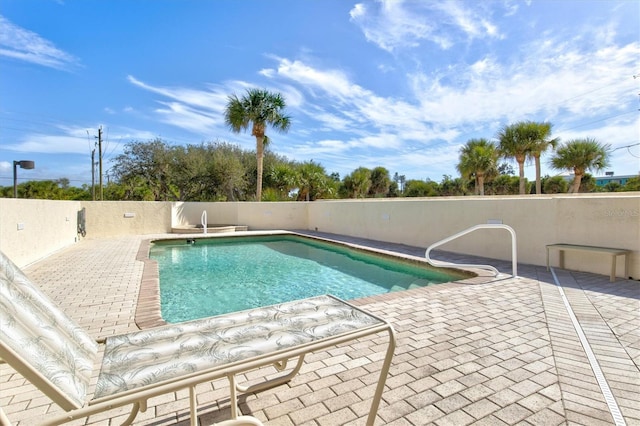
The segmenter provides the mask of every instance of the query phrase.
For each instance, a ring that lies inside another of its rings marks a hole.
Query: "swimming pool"
[[[178,322],[325,294],[331,294],[346,300],[447,282],[465,277],[462,273],[458,275],[409,262],[402,262],[388,257],[366,253],[343,246],[294,235],[216,238],[198,239],[192,244],[182,240],[155,241],[148,255],[159,263],[161,311],[164,320],[168,322]]]

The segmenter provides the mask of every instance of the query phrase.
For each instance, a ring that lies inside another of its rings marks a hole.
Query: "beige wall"
[[[177,227],[201,224],[201,220],[203,211],[207,211],[207,222],[211,225],[241,225],[238,222],[238,203],[234,202],[221,203],[207,202],[198,203],[196,202],[180,202],[174,203],[172,221],[172,226]]]
[[[304,202],[219,202],[203,203],[185,202],[183,203],[175,203],[172,221],[174,227],[200,224],[203,211],[207,211],[207,222],[211,225],[245,225],[253,229],[308,229],[308,203]]]
[[[308,208],[310,204],[306,202],[289,202],[263,203],[252,202],[250,203],[238,203],[238,225],[247,225],[252,229],[308,229],[309,224],[308,219]]]
[[[92,239],[126,235],[163,233],[171,232],[172,204],[168,202],[104,201],[90,201],[81,203],[86,209],[86,238]]]
[[[209,224],[230,225],[247,225],[251,229],[307,229],[424,247],[474,225],[498,220],[516,229],[519,263],[545,264],[545,244],[560,242],[625,248],[633,251],[630,263],[630,275],[640,280],[640,193],[623,193],[511,197],[449,197],[414,199],[338,200],[310,202],[249,203],[81,202],[0,199],[0,248],[19,264],[29,263],[75,241],[76,211],[85,206],[87,210],[87,238],[105,238],[121,235],[167,233],[173,227],[199,224],[203,209],[207,211]],[[510,236],[504,229],[481,230],[440,247],[445,250],[502,259],[510,259]],[[566,255],[566,266],[572,269],[607,274],[609,269],[608,259],[600,255],[571,253]],[[17,231],[19,221],[25,224],[25,229]],[[554,252],[551,264],[556,264],[558,256]],[[618,273],[622,275],[622,265],[618,264]]]
[[[310,229],[334,233],[407,244],[426,248],[430,245],[451,235],[477,224],[499,221],[515,229],[517,236],[518,259],[520,263],[544,265],[546,261],[545,245],[559,242],[621,248],[633,250],[630,262],[630,275],[640,280],[640,193],[616,193],[607,195],[499,197],[461,197],[420,199],[327,201],[310,204],[309,219]],[[444,250],[501,259],[510,259],[510,234],[502,229],[480,230],[439,247]],[[606,274],[609,270],[609,258],[595,254],[572,253],[566,255],[566,268]],[[557,253],[551,255],[552,266],[557,264]],[[622,275],[624,266],[619,262],[618,273]]]
[[[489,198],[484,197],[472,198],[457,198],[417,199],[413,200],[401,199],[391,201],[379,202],[372,200],[351,205],[340,202],[335,207],[333,202],[322,203],[312,206],[310,214],[310,222],[321,231],[357,236],[371,239],[402,243],[425,248],[436,242],[474,225],[487,223],[491,221],[499,221],[516,229],[520,246],[539,233],[530,226],[529,214],[537,216],[536,220],[552,224],[548,217],[552,211],[548,205],[550,200],[506,198]],[[449,243],[440,249],[501,259],[510,258],[510,234],[504,230],[481,230]],[[527,213],[525,220],[520,217],[523,208]]]
[[[27,265],[75,242],[77,238],[77,211],[81,209],[80,202],[4,198],[0,198],[0,249],[19,266]]]

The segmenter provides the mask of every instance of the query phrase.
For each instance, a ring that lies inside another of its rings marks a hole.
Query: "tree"
[[[544,193],[549,194],[566,193],[569,187],[567,180],[562,176],[556,176],[550,177],[546,176],[542,181]]]
[[[518,164],[519,168],[519,194],[525,194],[525,189],[526,183],[524,173],[524,164],[527,156],[531,148],[531,142],[528,133],[529,122],[517,122],[517,123],[503,127],[498,133],[500,155],[506,158],[514,158]]]
[[[498,174],[501,175],[513,175],[515,174],[515,170],[511,164],[507,162],[504,162],[499,164],[497,168],[498,170]]]
[[[555,154],[551,159],[551,166],[557,169],[573,171],[574,175],[574,180],[570,189],[569,193],[578,193],[580,190],[581,181],[587,170],[600,171],[609,165],[608,158],[610,146],[601,144],[597,140],[590,138],[583,139],[574,139],[562,145],[557,149]]]
[[[423,197],[438,196],[439,190],[437,182],[431,181],[411,180],[406,181],[406,187],[404,193],[405,197]]]
[[[399,188],[397,182],[394,181],[390,182],[390,183],[388,192],[386,196],[389,198],[393,198],[401,196],[400,195]]]
[[[235,134],[245,130],[251,125],[251,135],[256,138],[257,179],[256,186],[256,200],[260,202],[262,192],[263,158],[265,141],[267,137],[265,133],[268,125],[278,132],[288,132],[291,122],[290,117],[283,113],[286,106],[285,99],[278,93],[272,93],[266,90],[258,89],[249,89],[243,97],[239,98],[235,95],[229,97],[225,113],[225,122]]]
[[[529,155],[534,158],[536,178],[536,194],[541,194],[542,192],[540,156],[550,148],[555,149],[559,141],[559,138],[551,138],[551,134],[552,124],[547,122],[540,123],[536,122],[527,122],[525,130],[529,139],[530,148],[529,149]]]
[[[312,161],[302,163],[297,166],[297,185],[299,189],[297,199],[297,201],[313,201],[317,199],[334,197],[336,190],[337,182],[327,175],[323,166]]]
[[[629,178],[621,190],[624,191],[640,191],[640,175],[636,177]]]
[[[343,179],[343,187],[345,192],[345,196],[349,198],[365,198],[369,191],[371,184],[371,170],[364,167],[359,167]]]
[[[620,182],[610,181],[612,182],[608,182],[604,187],[605,192],[620,192],[623,190],[623,186]]]
[[[112,168],[115,179],[130,189],[124,192],[131,195],[144,193],[144,200],[169,201],[179,200],[179,192],[171,185],[172,159],[172,151],[168,143],[158,138],[150,142],[133,141],[125,145],[124,152],[116,157]],[[143,191],[142,186],[151,192]],[[141,199],[136,195],[134,199]]]
[[[396,171],[394,174],[393,180],[395,181],[398,186],[401,193],[404,192],[404,187],[406,179],[406,176],[404,175],[399,175]]]
[[[488,184],[486,189],[486,193],[492,195],[514,195],[519,193],[520,179],[516,176],[501,174],[494,179]],[[530,189],[530,183],[525,180],[525,192],[528,193]]]
[[[590,173],[585,173],[582,178],[579,189],[580,193],[603,192],[603,189],[597,185],[596,180]]]
[[[458,166],[457,167],[463,178],[469,178],[473,177],[475,180],[475,194],[484,195],[484,186],[485,178],[497,174],[497,165],[498,153],[495,146],[485,139],[470,139],[465,146],[461,147]]]
[[[199,201],[200,197],[207,193],[212,183],[207,178],[207,172],[206,170],[208,161],[207,154],[207,148],[203,145],[189,145],[185,146],[176,146],[171,149],[170,161],[172,173],[172,181],[177,189],[179,201]]]
[[[464,179],[459,177],[454,179],[448,175],[443,175],[443,178],[439,185],[439,195],[444,196],[461,196],[465,195],[466,191],[466,183]]]
[[[289,199],[289,193],[296,187],[298,180],[298,173],[293,165],[284,163],[279,163],[270,168],[268,175],[267,173],[268,181],[268,186],[274,189],[278,195],[277,199],[284,200]]]
[[[373,197],[382,197],[386,196],[389,192],[391,181],[390,177],[389,172],[386,168],[379,166],[371,170],[371,185],[369,189],[369,195]]]

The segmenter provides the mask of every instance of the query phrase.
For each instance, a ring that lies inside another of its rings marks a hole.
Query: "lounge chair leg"
[[[135,402],[132,407],[130,414],[127,419],[123,422],[121,426],[128,426],[132,424],[140,410],[141,406],[143,406],[142,412],[146,411],[146,399],[145,401],[139,402]]]
[[[296,375],[297,375],[303,364],[305,355],[303,354],[299,356],[296,366],[290,373],[250,386],[235,385],[237,390],[243,393],[248,393],[259,392],[288,382]],[[287,366],[287,359],[273,364],[278,371],[282,371]]]
[[[197,404],[196,397],[195,386],[190,386],[189,388],[190,404],[190,425],[193,426],[197,426]]]
[[[237,385],[234,374],[228,374],[227,376],[229,381],[230,391],[230,401],[231,415],[231,419],[238,419],[237,394]]]
[[[373,426],[375,421],[376,416],[385,384],[391,364],[392,359],[395,351],[396,345],[395,331],[391,328],[389,328],[389,344],[387,350],[385,359],[382,366],[376,390],[373,399],[366,425],[369,426]]]
[[[0,425],[5,426],[11,426],[11,422],[10,421],[4,412],[1,406],[0,409]]]

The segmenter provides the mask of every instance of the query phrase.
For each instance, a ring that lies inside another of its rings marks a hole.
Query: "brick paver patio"
[[[450,283],[353,301],[392,322],[397,333],[398,344],[376,425],[503,425],[617,424],[640,425],[640,282],[623,279],[611,284],[608,276],[556,270],[564,296],[555,283],[552,274],[543,267],[519,265],[519,278],[484,279],[484,283]],[[116,239],[83,241],[26,268],[26,273],[72,317],[97,338],[137,330],[134,319],[144,266],[135,259],[143,237],[125,237]],[[240,398],[241,412],[260,418],[267,425],[364,425],[384,351],[386,336],[374,337],[309,355],[301,372],[288,385]],[[32,425],[61,410],[6,365],[0,365],[0,404],[15,425]],[[161,425],[188,424],[188,391],[183,391],[150,400],[148,410],[136,418],[136,425]],[[199,386],[199,424],[207,426],[230,416],[226,380]],[[425,249],[344,237],[346,241],[420,257]],[[125,407],[72,424],[119,425],[129,414]],[[481,260],[439,252],[439,259],[492,264],[509,274],[510,262]],[[589,345],[584,348],[563,300],[565,296]],[[245,380],[255,380],[270,372],[249,372]]]

